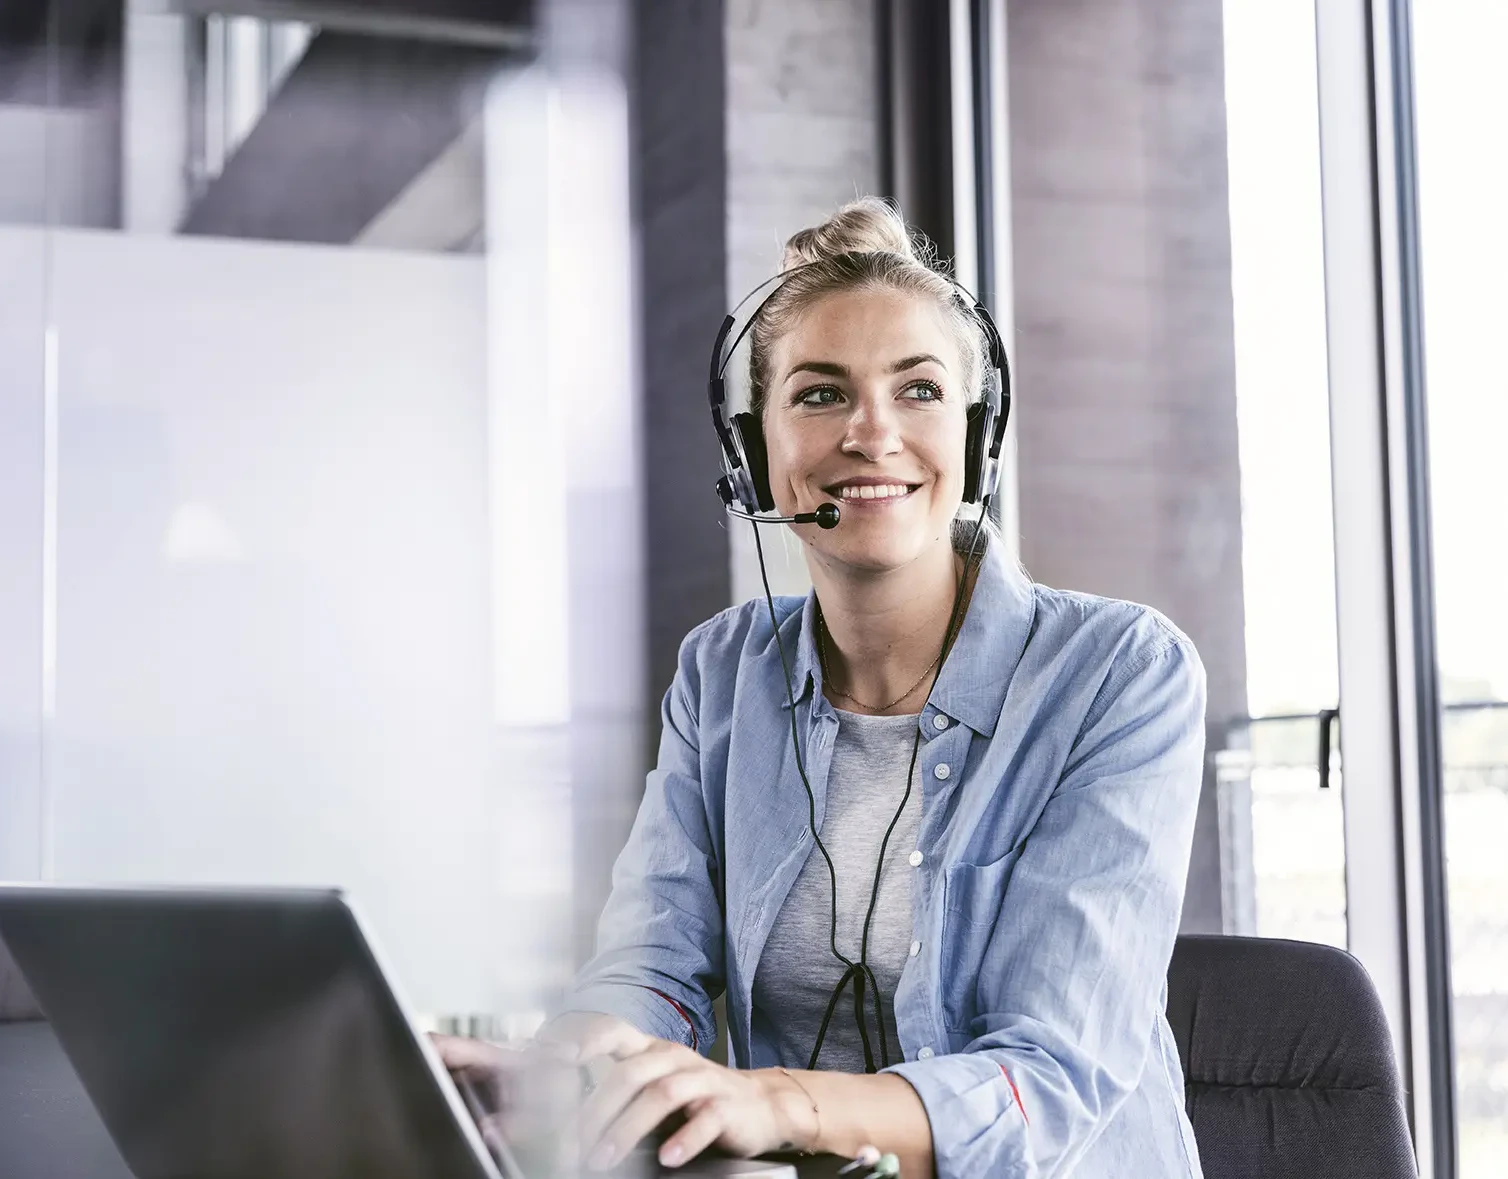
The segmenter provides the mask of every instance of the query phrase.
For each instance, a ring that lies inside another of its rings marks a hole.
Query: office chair
[[[1412,1179],[1417,1173],[1388,1026],[1374,987],[1361,964],[1349,954],[1326,945],[1273,939],[1219,936],[1179,936],[1169,969],[1167,1011],[1184,1069],[1187,1105],[1207,1179]]]

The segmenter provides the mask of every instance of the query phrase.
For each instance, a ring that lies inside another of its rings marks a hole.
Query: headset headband
[[[718,484],[719,494],[730,507],[737,500],[748,512],[769,511],[771,504],[759,424],[749,412],[728,416],[725,372],[740,344],[752,329],[764,307],[792,277],[808,269],[843,259],[856,259],[886,251],[856,251],[802,264],[779,272],[754,287],[725,317],[716,336],[709,365],[708,396],[713,422],[723,456],[725,476]],[[949,282],[983,331],[993,381],[984,375],[981,401],[971,408],[966,462],[965,501],[975,502],[992,492],[1011,406],[1011,384],[1008,362],[998,328],[982,302],[952,276],[932,271]],[[735,336],[738,313],[763,291],[773,286],[759,301]]]

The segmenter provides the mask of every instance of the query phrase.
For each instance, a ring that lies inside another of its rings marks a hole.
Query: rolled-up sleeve
[[[647,777],[645,792],[627,843],[614,866],[611,892],[599,923],[596,955],[583,967],[558,1009],[562,1011],[595,1011],[616,1015],[650,1035],[686,1044],[706,1053],[715,1038],[713,1001],[723,988],[723,925],[718,885],[717,858],[701,786],[698,728],[696,630],[681,645],[678,672],[662,703],[662,733],[656,768]]]
[[[1059,782],[1020,851],[984,949],[972,1038],[963,1051],[910,1061],[892,1068],[913,1086],[928,1112],[939,1178],[986,1175],[1039,1177],[1067,1175],[1141,1079],[1149,1057],[1180,913],[1202,775],[1205,692],[1204,670],[1186,638],[1165,634],[1160,645],[1127,660],[1101,686],[1071,749]]]

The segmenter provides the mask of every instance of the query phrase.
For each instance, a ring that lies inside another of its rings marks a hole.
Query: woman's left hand
[[[640,1052],[618,1059],[585,1101],[581,1114],[581,1144],[589,1168],[608,1169],[671,1115],[683,1111],[687,1120],[659,1148],[659,1159],[665,1166],[677,1166],[714,1144],[731,1153],[745,1157],[800,1144],[815,1131],[811,1107],[797,1094],[794,1083],[774,1070],[737,1070],[713,1063],[687,1047],[662,1040],[651,1040]]]

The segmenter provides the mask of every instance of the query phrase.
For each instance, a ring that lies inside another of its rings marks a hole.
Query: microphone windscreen
[[[821,529],[833,529],[840,521],[840,509],[835,503],[824,503],[817,508],[815,514],[816,522]]]

